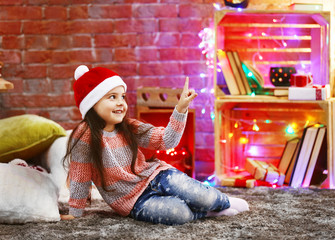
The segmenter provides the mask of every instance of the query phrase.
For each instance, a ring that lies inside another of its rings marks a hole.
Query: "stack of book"
[[[244,71],[242,67],[242,63],[239,57],[239,56],[238,52],[219,50],[217,54],[220,65],[223,75],[224,80],[226,84],[231,95],[250,95],[252,92]]]
[[[311,185],[319,185],[326,179],[327,175],[324,173],[327,168],[327,140],[326,127],[321,125],[313,125],[315,126],[306,127],[301,138],[295,138],[288,141],[287,142],[282,155],[278,168],[281,173],[285,174],[285,178],[284,182],[290,186],[295,187],[307,187]]]

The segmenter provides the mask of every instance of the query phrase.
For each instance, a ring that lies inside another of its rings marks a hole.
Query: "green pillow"
[[[53,121],[37,115],[26,114],[18,116],[6,118],[0,120],[0,162],[6,163],[16,158],[27,160],[45,151],[53,142],[57,138],[66,135],[66,131],[60,125]]]

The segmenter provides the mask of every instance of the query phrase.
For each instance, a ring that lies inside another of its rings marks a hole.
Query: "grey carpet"
[[[335,190],[321,189],[301,189],[285,188],[275,189],[262,187],[252,189],[232,188],[226,188],[220,189],[231,196],[242,197],[250,203],[250,211],[231,217],[208,218],[199,220],[180,226],[171,226],[157,225],[136,221],[130,218],[124,218],[112,213],[110,209],[104,202],[96,200],[87,209],[84,217],[70,221],[62,221],[54,223],[29,223],[22,225],[0,225],[0,239],[26,239],[133,239],[192,239],[196,240],[207,239],[335,239]],[[60,213],[66,213],[68,204],[60,204]]]

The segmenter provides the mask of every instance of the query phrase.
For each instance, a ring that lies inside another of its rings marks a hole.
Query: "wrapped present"
[[[289,87],[288,98],[290,100],[324,100],[330,97],[330,90],[329,85],[325,85],[326,86],[301,87]]]
[[[260,180],[279,185],[283,185],[285,177],[285,175],[278,170],[273,164],[271,164],[261,161],[251,159],[247,158],[246,161],[245,168],[256,180]]]
[[[273,186],[269,183],[264,181],[258,180],[251,176],[235,176],[231,177],[224,178],[221,180],[221,184],[222,186],[231,187],[237,187],[252,188],[258,186]]]

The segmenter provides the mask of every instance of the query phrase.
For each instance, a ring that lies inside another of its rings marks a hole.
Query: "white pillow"
[[[49,149],[42,154],[41,159],[41,165],[50,170],[50,177],[54,183],[57,187],[59,192],[59,197],[58,201],[63,203],[67,203],[69,199],[69,194],[70,196],[69,190],[66,184],[67,172],[64,168],[63,163],[63,158],[66,154],[67,144],[72,130],[67,130],[67,136],[57,138],[49,148]],[[91,200],[97,199],[102,200],[101,196],[97,189],[93,186],[91,193]]]
[[[45,173],[26,167],[10,164],[0,163],[0,223],[14,224],[30,222],[45,222],[58,221],[60,220],[60,216],[58,208],[58,190],[53,181],[49,178],[49,174]]]
[[[44,167],[50,170],[50,177],[59,190],[63,188],[66,183],[67,175],[67,173],[63,166],[62,160],[66,153],[67,145],[71,131],[67,131],[67,136],[57,138],[52,144],[41,156],[41,162],[39,163]]]

